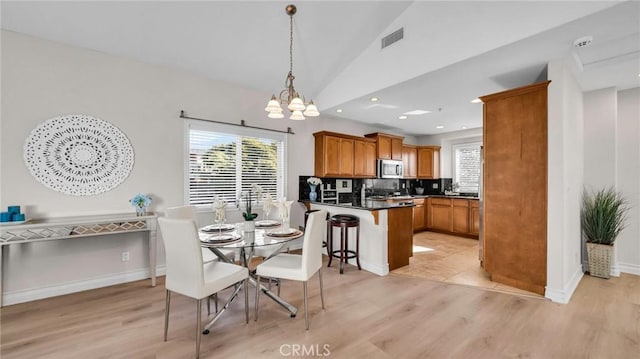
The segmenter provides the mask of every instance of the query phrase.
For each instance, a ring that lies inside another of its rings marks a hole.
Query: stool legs
[[[328,229],[327,253],[329,257],[329,259],[327,267],[330,267],[332,262],[333,256],[333,227],[329,224],[327,229]]]
[[[345,225],[341,225],[341,231],[340,264],[340,274],[343,274],[344,268],[344,262],[346,261],[345,256],[347,254],[348,248],[348,230]]]
[[[355,256],[357,264],[358,269],[361,270],[361,267],[359,259],[359,236],[360,226],[356,227],[356,247]]]

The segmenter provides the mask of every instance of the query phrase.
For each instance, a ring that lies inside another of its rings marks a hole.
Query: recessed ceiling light
[[[407,119],[407,116],[403,115],[402,115],[397,118],[401,120]]]
[[[442,129],[445,127],[443,125],[439,125],[435,127],[438,129]]]
[[[375,102],[379,100],[379,98],[377,97],[371,97],[370,100],[371,102]]]
[[[344,111],[341,109],[336,109],[337,114],[338,113],[342,113]]]
[[[476,99],[471,100],[471,103],[480,103],[483,101],[478,98],[474,98]]]
[[[405,112],[404,115],[421,115],[430,113],[432,111],[424,110],[412,110],[414,111]]]
[[[467,127],[466,126],[462,126],[462,129],[467,129]]]

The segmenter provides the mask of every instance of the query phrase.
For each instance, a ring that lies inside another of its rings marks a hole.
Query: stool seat
[[[333,222],[340,223],[344,223],[353,225],[358,224],[359,226],[359,219],[357,216],[345,214],[338,214],[331,216],[330,221]]]
[[[330,217],[328,227],[329,232],[328,235],[327,250],[329,257],[328,267],[330,267],[333,258],[340,258],[340,274],[343,274],[344,268],[344,263],[348,262],[348,259],[355,258],[359,270],[361,270],[361,266],[359,260],[359,226],[360,220],[357,216],[346,214],[337,214]],[[333,250],[333,227],[340,227],[341,232],[340,250]],[[356,228],[356,250],[349,250],[348,246],[349,238],[349,228]]]

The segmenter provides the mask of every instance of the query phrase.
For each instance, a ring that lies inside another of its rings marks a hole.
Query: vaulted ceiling
[[[608,87],[623,89],[640,86],[640,2],[636,1],[517,1],[513,2],[471,1],[298,1],[294,24],[293,70],[296,89],[308,99],[314,99],[323,115],[364,122],[396,132],[414,135],[434,134],[482,126],[482,105],[469,103],[475,97],[534,82],[544,76],[546,63],[553,59],[568,59],[576,64],[576,77],[585,91]],[[176,68],[216,80],[234,83],[263,92],[268,96],[283,89],[289,66],[289,19],[284,10],[289,1],[151,1],[129,2],[90,1],[86,2],[41,2],[1,1],[2,28],[71,45]],[[402,27],[403,39],[383,49],[380,39]],[[589,46],[576,48],[573,41],[584,36],[593,37]],[[430,111],[425,114],[398,119],[401,114],[416,110]]]

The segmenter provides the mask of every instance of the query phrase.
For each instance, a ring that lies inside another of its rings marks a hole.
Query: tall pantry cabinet
[[[484,159],[483,176],[483,223],[481,241],[484,268],[494,281],[544,295],[547,277],[547,258],[547,88],[550,80],[535,84],[481,97],[484,104],[483,150]]]

